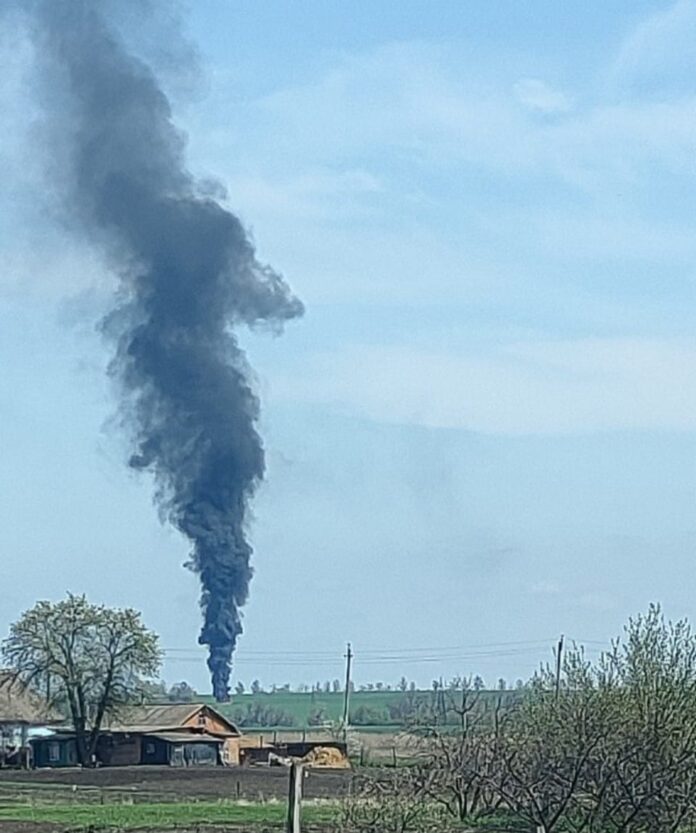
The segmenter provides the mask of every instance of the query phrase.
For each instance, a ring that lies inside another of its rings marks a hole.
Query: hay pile
[[[333,747],[318,746],[311,750],[302,760],[308,765],[312,767],[321,767],[339,769],[345,769],[350,768],[350,763],[347,757],[339,750]]]

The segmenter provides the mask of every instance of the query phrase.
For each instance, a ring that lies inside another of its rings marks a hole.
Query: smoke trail
[[[263,446],[256,429],[258,402],[249,383],[246,360],[230,327],[238,323],[279,322],[300,315],[303,309],[278,273],[256,261],[254,249],[238,218],[202,193],[184,162],[185,139],[172,124],[170,104],[149,67],[131,54],[109,23],[102,0],[38,0],[33,5],[37,50],[65,76],[70,103],[70,121],[61,125],[70,137],[70,183],[64,195],[84,226],[120,249],[121,262],[128,265],[118,306],[106,320],[108,332],[117,334],[117,352],[109,368],[123,389],[123,410],[136,447],[129,465],[155,473],[157,502],[164,516],[192,542],[190,567],[201,577],[204,624],[198,641],[209,646],[209,665],[215,698],[227,699],[232,652],[242,630],[239,611],[248,596],[251,548],[245,533],[246,506],[264,472]]]

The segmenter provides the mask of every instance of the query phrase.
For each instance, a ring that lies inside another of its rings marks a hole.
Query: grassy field
[[[325,722],[337,722],[342,718],[344,703],[344,694],[339,692],[321,693],[278,692],[274,693],[263,692],[255,694],[247,693],[240,695],[234,695],[230,703],[217,704],[210,697],[209,702],[227,716],[234,718],[240,710],[245,711],[250,708],[260,707],[270,712],[282,713],[292,719],[291,727],[302,728],[309,726],[323,713]],[[356,692],[350,695],[350,710],[354,715],[362,710],[369,709],[375,716],[382,715],[384,726],[390,723],[390,712],[404,700],[404,695],[400,692]]]
[[[262,729],[285,728],[304,729],[319,725],[336,724],[343,718],[344,696],[342,692],[278,692],[272,693],[262,692],[253,694],[233,695],[231,702],[220,704],[209,698],[202,698],[233,720],[247,728]],[[393,731],[404,726],[415,702],[426,704],[432,702],[433,691],[402,692],[398,691],[358,691],[350,694],[350,725],[365,731]],[[492,703],[500,696],[500,692],[485,691],[480,693],[481,703]],[[505,696],[513,696],[513,692],[506,692]]]
[[[5,821],[59,824],[64,829],[96,828],[121,830],[174,828],[202,824],[273,828],[281,829],[287,812],[283,803],[248,804],[199,801],[174,803],[108,804],[100,805],[72,803],[0,806],[0,825]],[[311,825],[330,824],[335,812],[333,807],[325,805],[308,805],[303,808],[303,818]]]
[[[159,833],[167,831],[247,831],[259,833],[284,829],[288,781],[287,770],[264,768],[237,771],[214,768],[188,772],[164,768],[124,767],[111,769],[82,770],[0,771],[0,830],[4,833],[76,833],[86,831],[122,831],[137,830]],[[345,773],[311,772],[306,780],[306,799],[302,812],[307,830],[331,831],[341,796],[347,787]]]

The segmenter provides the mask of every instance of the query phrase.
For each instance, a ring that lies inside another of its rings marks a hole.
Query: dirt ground
[[[31,771],[0,770],[0,790],[6,793],[14,782],[22,789],[34,786],[45,789],[51,786],[74,789],[91,788],[128,793],[136,797],[140,793],[152,798],[158,795],[162,800],[208,798],[262,800],[274,798],[285,799],[288,787],[288,770],[283,767],[178,768],[164,767],[112,767],[91,770],[73,769],[47,769]],[[336,798],[345,794],[352,778],[352,771],[309,769],[304,788],[304,794],[307,799]]]
[[[42,769],[26,772],[15,770],[0,770],[0,790],[6,792],[15,783],[19,789],[32,788],[68,787],[72,789],[93,788],[134,794],[146,793],[150,796],[175,797],[178,801],[187,798],[245,798],[251,801],[286,797],[288,786],[288,770],[283,767],[221,767],[192,769],[182,768],[142,767],[111,767],[100,769]],[[351,771],[314,769],[308,771],[304,789],[305,798],[337,798],[346,793],[352,777]]]
[[[91,770],[73,769],[49,769],[30,771],[0,770],[0,804],[38,799],[42,802],[61,803],[69,796],[71,801],[90,803],[114,802],[139,803],[161,803],[224,799],[239,799],[251,801],[285,800],[288,788],[288,770],[283,767],[259,767],[180,769],[165,767],[114,767]],[[354,774],[344,770],[309,770],[304,785],[304,794],[306,799],[332,799],[345,795]],[[0,820],[0,833],[66,833],[66,824],[26,822]],[[246,833],[248,828],[232,824],[223,826],[198,826],[193,829],[177,828],[177,833]],[[159,831],[147,827],[147,833],[171,833],[170,829]],[[263,833],[259,827],[254,827],[255,833]],[[318,828],[316,833],[327,833]]]

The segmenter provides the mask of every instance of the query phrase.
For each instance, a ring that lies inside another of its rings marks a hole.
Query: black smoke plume
[[[246,360],[233,331],[236,324],[279,323],[302,314],[303,308],[278,273],[257,261],[252,243],[237,217],[205,194],[185,166],[185,139],[173,124],[170,104],[151,69],[130,51],[110,20],[106,0],[38,0],[29,3],[37,56],[52,64],[52,84],[65,83],[65,113],[59,120],[70,159],[60,178],[66,203],[86,230],[119,255],[122,284],[117,308],[108,316],[105,329],[117,336],[117,352],[109,368],[123,391],[122,409],[135,443],[130,466],[155,473],[156,500],[164,516],[192,542],[190,566],[201,578],[203,622],[199,642],[210,647],[208,661],[215,698],[228,698],[232,652],[241,630],[240,611],[248,596],[251,548],[244,528],[249,500],[264,473],[264,451],[256,426],[259,404],[251,386]]]

